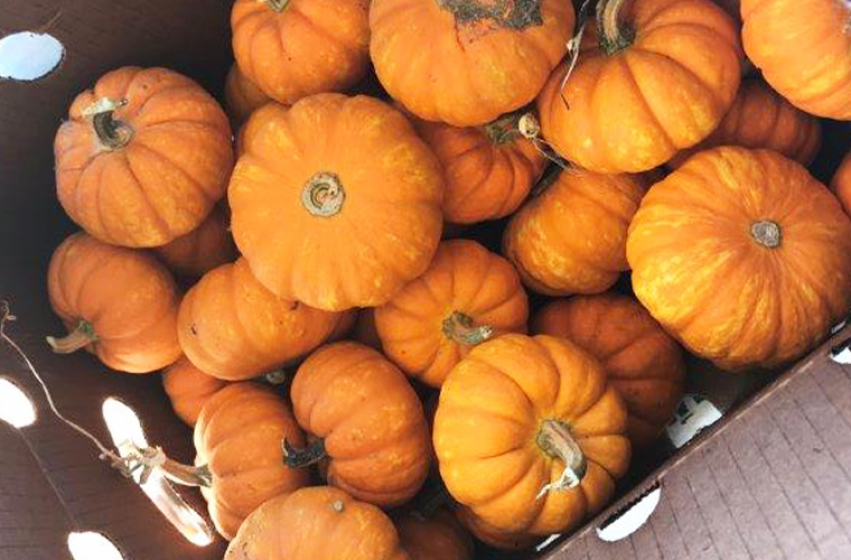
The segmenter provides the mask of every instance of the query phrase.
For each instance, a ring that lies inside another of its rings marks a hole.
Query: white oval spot
[[[0,41],[0,78],[24,81],[32,81],[47,75],[59,65],[64,56],[65,50],[62,44],[55,38],[49,34],[28,32],[20,32],[3,37]]]
[[[68,547],[72,557],[75,560],[124,560],[123,556],[114,544],[108,539],[101,534],[96,532],[75,532],[68,535]]]
[[[7,422],[17,428],[22,428],[30,425],[34,423],[36,419],[36,410],[31,400],[27,394],[15,384],[9,380],[4,378],[0,378],[0,419]]]
[[[596,528],[597,534],[600,539],[607,542],[614,542],[626,538],[637,530],[647,521],[658,505],[661,495],[661,487],[657,487],[645,495],[628,510],[602,528]]]

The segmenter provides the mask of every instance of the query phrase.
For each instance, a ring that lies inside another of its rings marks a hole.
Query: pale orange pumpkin
[[[219,207],[215,207],[205,220],[194,230],[187,234],[176,239],[166,245],[155,248],[155,253],[175,274],[185,277],[199,277],[211,270],[223,264],[234,261],[238,255],[231,235],[228,229],[228,219],[225,211]]]
[[[841,162],[831,182],[831,187],[839,199],[846,213],[851,217],[851,152],[849,152]]]
[[[238,64],[234,63],[228,73],[225,85],[225,107],[234,124],[238,126],[245,122],[253,111],[271,101],[270,97],[265,94],[259,87],[248,79],[240,70]]]
[[[407,552],[411,560],[473,560],[474,552],[473,542],[469,535],[450,511],[441,507],[437,512],[425,517],[409,513],[398,518],[395,523],[403,549]]]
[[[197,368],[184,356],[165,370],[162,375],[163,386],[175,412],[180,419],[190,426],[194,426],[205,403],[220,390],[225,387],[227,383],[220,379],[208,375]]]

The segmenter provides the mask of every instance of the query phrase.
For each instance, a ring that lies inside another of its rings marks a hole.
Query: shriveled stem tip
[[[601,46],[607,54],[611,55],[632,44],[635,37],[635,32],[633,27],[622,21],[621,12],[624,6],[629,0],[600,0],[597,6],[597,25]]]
[[[289,0],[266,0],[269,5],[275,12],[280,13],[284,11],[289,4]]]
[[[544,420],[536,439],[538,446],[551,457],[559,459],[564,463],[564,470],[559,479],[544,485],[539,492],[538,498],[549,492],[566,490],[578,486],[587,472],[587,463],[581,448],[571,434],[569,428],[561,422],[554,420]]]
[[[88,107],[83,112],[84,116],[90,117],[99,141],[104,148],[110,150],[120,149],[129,143],[133,135],[133,129],[127,123],[115,119],[114,112],[121,107],[127,104],[127,99],[115,100],[108,98],[102,98]]]
[[[782,238],[782,234],[780,226],[776,222],[768,220],[762,220],[754,223],[751,228],[751,232],[752,236],[756,242],[768,248],[776,248],[781,244]]]
[[[317,439],[305,448],[298,448],[292,445],[285,439],[282,444],[285,465],[290,468],[304,468],[319,462],[327,456],[327,452],[325,448],[323,439]]]
[[[323,217],[332,217],[341,211],[345,200],[345,191],[339,178],[336,174],[328,172],[321,172],[308,179],[303,188],[301,198],[303,206],[311,215]]]
[[[469,316],[459,311],[453,311],[453,313],[443,321],[442,328],[445,335],[452,340],[460,344],[471,346],[478,345],[491,337],[494,331],[493,327],[486,325],[476,325],[475,321]]]
[[[46,340],[54,352],[60,354],[69,354],[86,347],[99,339],[92,324],[85,320],[80,319],[73,331],[64,337],[58,338],[51,336],[47,336]]]

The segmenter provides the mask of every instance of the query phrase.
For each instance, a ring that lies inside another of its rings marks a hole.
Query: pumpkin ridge
[[[133,180],[133,184],[139,193],[147,208],[151,211],[151,215],[155,216],[156,221],[158,225],[158,234],[162,235],[164,231],[166,237],[171,237],[173,234],[168,225],[159,212],[158,208],[155,207],[145,187],[142,183],[134,169],[126,151],[121,156],[121,165],[126,168]]]
[[[86,167],[79,176],[77,182],[78,187],[74,189],[74,211],[69,213],[76,224],[79,216],[79,209],[81,205],[81,199],[84,189],[78,188],[85,176],[89,173],[96,173],[90,169],[94,168],[98,174],[93,179],[96,188],[90,189],[94,196],[94,205],[96,209],[96,224],[99,228],[100,235],[110,239],[115,239],[111,226],[107,227],[107,223],[104,219],[104,213],[102,204],[101,189],[101,182],[104,170],[108,161],[107,157],[99,158],[99,154],[91,158],[91,164]]]
[[[557,413],[558,418],[550,418],[565,424],[572,431],[572,425],[592,408],[593,408],[606,392],[609,383],[604,383],[602,392],[593,399],[586,398],[585,408],[571,411],[570,418],[566,418],[564,412]],[[542,337],[559,338],[548,335],[537,335],[532,338],[537,342],[540,347],[544,349],[552,368],[557,369],[557,364],[555,359],[548,344],[542,344],[539,339]],[[588,352],[575,343],[568,339],[561,339],[566,341],[570,346],[581,351],[583,358],[582,368],[586,373],[586,378],[588,378],[587,372],[589,368],[589,357],[596,361]],[[555,397],[550,405],[552,408],[560,401],[562,384],[560,382]]]
[[[229,297],[230,306],[232,309],[232,314],[236,324],[239,328],[237,333],[235,329],[231,329],[231,334],[235,334],[249,347],[254,349],[258,354],[262,355],[267,354],[266,349],[260,346],[258,341],[248,334],[244,317],[242,312],[247,308],[238,304],[240,300],[236,276],[236,265],[234,265],[227,277]],[[247,273],[252,274],[249,269]]]
[[[255,418],[251,418],[244,416],[240,416],[241,422],[232,425],[230,430],[218,430],[216,439],[212,440],[206,428],[211,424],[214,424],[223,411],[230,412],[239,404],[246,401],[259,400],[259,396],[256,394],[241,392],[236,394],[230,394],[229,392],[216,409],[210,414],[206,418],[203,434],[205,448],[216,448],[224,441],[232,438],[238,436],[249,422],[256,422],[271,416],[267,411],[262,415]],[[263,395],[265,401],[273,401],[276,399],[268,399],[272,395],[268,394]],[[205,459],[208,464],[212,462],[212,456],[206,456]]]
[[[647,100],[644,92],[641,87],[629,62],[631,58],[628,54],[617,58],[625,70],[625,74],[638,94],[637,96],[641,101],[641,105],[645,108],[645,113],[660,132],[665,144],[667,144],[669,151],[675,152],[679,147],[670,135],[648,100]],[[642,53],[639,53],[634,51],[631,56],[635,56]]]
[[[134,149],[141,149],[150,153],[166,162],[188,180],[189,184],[193,186],[195,191],[201,195],[206,202],[210,203],[216,203],[216,198],[206,191],[198,180],[190,175],[183,167],[177,164],[172,158],[156,149],[153,148],[139,138],[134,144]]]
[[[141,117],[149,102],[157,97],[161,94],[174,90],[187,89],[194,91],[197,88],[192,84],[182,82],[178,82],[162,88],[147,97],[139,107],[135,108],[127,116],[128,121],[132,121]],[[126,99],[131,88],[129,87],[123,91],[122,98]],[[199,95],[198,97],[204,97],[206,101],[206,95],[204,96]],[[133,124],[129,122],[127,124]]]

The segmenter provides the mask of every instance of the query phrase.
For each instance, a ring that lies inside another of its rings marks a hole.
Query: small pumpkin
[[[420,401],[405,377],[395,366],[374,350],[353,342],[340,342],[318,349],[300,366],[293,381],[291,393],[296,419],[313,440],[309,448],[301,449],[291,442],[287,446],[285,461],[293,468],[303,467],[327,458],[327,479],[330,485],[341,488],[357,499],[385,507],[400,505],[413,497],[422,485],[428,472],[430,455],[429,432]]]
[[[740,81],[740,42],[735,22],[719,7],[708,0],[603,0],[598,5],[597,18],[586,25],[578,61],[565,83],[570,64],[566,61],[554,72],[538,99],[543,136],[562,156],[584,168],[605,173],[642,172],[664,163],[681,150],[697,144],[716,128],[733,101]]]
[[[167,368],[162,374],[163,387],[177,416],[190,426],[194,426],[203,406],[210,398],[227,385],[225,381],[206,374],[193,365],[186,357],[182,358]]]
[[[841,162],[831,182],[831,189],[835,192],[847,214],[851,217],[851,152],[849,152]]]
[[[680,347],[634,298],[613,293],[606,293],[592,296],[581,296],[551,302],[538,311],[531,323],[531,331],[536,334],[545,334],[567,338],[597,358],[607,372],[609,381],[623,398],[629,414],[628,435],[634,448],[646,447],[661,434],[682,399],[685,374],[685,365]]]
[[[421,517],[410,513],[399,518],[395,523],[403,549],[407,552],[411,560],[473,560],[474,554],[474,548],[473,541],[452,513],[448,509],[442,508],[428,517]]]
[[[528,548],[536,544],[541,541],[542,537],[518,533],[509,533],[498,530],[473,514],[469,508],[462,506],[455,508],[455,513],[460,522],[480,541],[493,548],[510,551]]]
[[[389,518],[375,506],[357,501],[341,490],[330,487],[311,487],[298,490],[288,495],[282,495],[265,503],[249,516],[228,548],[223,560],[409,560],[409,556],[402,550],[397,532]]]
[[[339,320],[339,314],[318,310],[298,302],[277,297],[261,285],[254,277],[244,259],[240,258],[235,263],[223,265],[207,273],[185,296],[180,307],[177,329],[181,348],[192,363],[207,374],[226,380],[243,380],[261,375],[279,367],[290,364],[320,345],[335,328]]]
[[[477,346],[455,368],[442,386],[434,427],[433,440],[443,481],[452,496],[495,530],[505,533],[547,535],[576,527],[587,515],[599,512],[612,497],[616,479],[625,473],[630,461],[630,443],[626,436],[627,410],[616,390],[608,383],[602,366],[592,356],[565,339],[541,335],[533,338],[518,334],[507,334]]]
[[[528,302],[519,277],[511,263],[473,241],[460,239],[441,243],[433,261],[424,274],[407,285],[386,304],[375,309],[375,324],[385,355],[406,373],[434,387],[440,387],[451,370],[475,345],[506,332],[525,332],[528,318]]]
[[[418,117],[430,121],[441,121],[460,127],[482,125],[504,114],[525,106],[535,98],[552,70],[563,56],[573,30],[575,17],[572,3],[559,0],[536,0],[495,3],[476,0],[373,0],[369,13],[371,33],[370,52],[377,76],[388,93]]]
[[[54,352],[65,354],[85,348],[95,354],[107,366],[118,371],[130,373],[149,373],[174,363],[181,355],[176,328],[179,297],[175,283],[169,272],[152,255],[103,243],[81,231],[66,238],[53,253],[48,270],[48,293],[51,306],[69,330],[69,334],[61,338],[47,337]]]
[[[238,64],[234,63],[229,71],[226,80],[224,93],[225,97],[225,106],[228,114],[237,127],[246,121],[253,111],[271,101],[270,97],[265,94],[260,88],[246,77],[239,68]]]
[[[808,113],[839,120],[851,120],[851,37],[848,32],[848,23],[851,18],[851,5],[841,0],[741,0],[741,13],[743,22],[742,39],[747,56],[762,73],[767,82],[794,105]]]
[[[155,253],[176,275],[186,277],[199,277],[211,270],[221,265],[235,260],[237,256],[236,249],[231,235],[228,229],[228,219],[225,211],[219,207],[215,207],[205,220],[194,230],[187,234],[176,239],[165,245],[155,249]]]
[[[443,191],[442,175],[438,161],[401,113],[381,101],[363,96],[349,97],[338,94],[322,94],[302,99],[289,110],[272,103],[255,112],[242,134],[244,154],[240,158],[230,182],[229,197],[232,210],[232,230],[237,244],[258,280],[276,295],[318,308],[335,311],[383,304],[406,283],[426,270],[439,242],[442,219],[440,208]]]
[[[69,110],[69,119],[59,127],[54,144],[57,190],[59,201],[71,219],[93,236],[108,243],[131,247],[161,246],[195,229],[206,217],[224,193],[233,164],[230,124],[220,106],[209,94],[189,78],[167,69],[126,67],[104,74],[93,88],[77,95]]]
[[[369,43],[368,0],[327,0],[320,2],[308,0],[236,0],[231,13],[232,44],[236,62],[241,72],[267,96],[283,104],[291,104],[303,97],[317,93],[344,90],[355,84],[365,75],[369,62],[368,49]]]
[[[631,225],[627,247],[628,260],[633,269],[632,282],[636,296],[662,326],[694,353],[710,360],[723,369],[742,369],[753,366],[771,367],[790,361],[814,346],[833,325],[851,312],[851,223],[834,196],[797,163],[771,151],[722,147],[699,153],[649,191]]]
[[[562,172],[541,194],[527,202],[511,220],[504,233],[503,242],[503,253],[516,267],[525,285],[537,292],[549,295],[567,295],[577,293],[598,293],[606,290],[616,282],[621,272],[628,270],[625,252],[626,238],[629,224],[645,191],[638,179],[625,175],[604,175],[577,169],[569,169]]]

